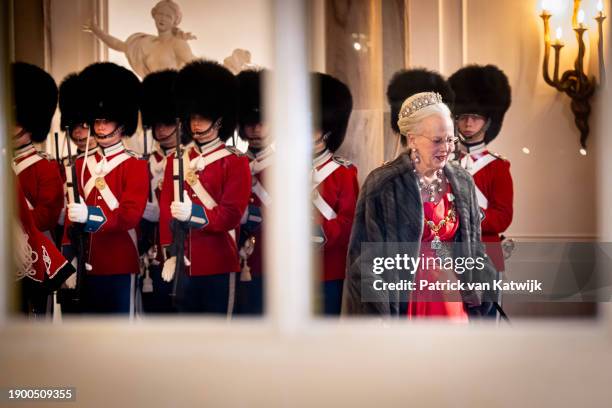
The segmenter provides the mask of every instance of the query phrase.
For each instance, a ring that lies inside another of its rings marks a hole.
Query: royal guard
[[[348,161],[334,154],[344,140],[352,107],[352,96],[347,86],[337,79],[327,74],[315,73],[311,78],[318,96],[315,106],[319,109],[318,119],[314,122],[313,149],[312,190],[316,231],[312,241],[318,243],[321,260],[324,315],[340,315],[342,296],[348,246],[359,189],[356,167]]]
[[[59,88],[59,105],[61,117],[60,124],[61,130],[64,131],[67,138],[66,142],[72,141],[76,147],[76,151],[72,153],[72,157],[66,157],[61,160],[60,174],[64,185],[64,206],[60,214],[59,223],[62,227],[62,233],[65,217],[65,208],[67,204],[66,183],[72,183],[69,165],[71,161],[73,162],[79,157],[87,152],[88,155],[95,154],[97,143],[95,138],[90,136],[90,130],[84,107],[86,93],[83,87],[77,73],[71,73],[64,78]]]
[[[252,176],[251,193],[249,204],[241,220],[239,246],[241,270],[237,303],[237,313],[259,315],[263,314],[263,253],[263,232],[262,215],[271,203],[271,197],[266,188],[266,174],[274,158],[274,152],[269,135],[268,128],[264,125],[262,117],[262,98],[261,94],[263,71],[259,70],[244,70],[237,75],[239,100],[238,119],[238,128],[239,136],[248,143],[247,155]]]
[[[66,209],[68,202],[69,190],[73,184],[72,172],[70,167],[80,156],[95,154],[97,145],[96,139],[90,136],[90,129],[85,107],[86,93],[80,77],[77,73],[71,73],[64,78],[59,87],[59,105],[61,117],[60,126],[66,137],[66,146],[70,141],[76,145],[75,151],[70,149],[71,157],[64,157],[61,161],[60,172],[64,186],[64,205],[60,215],[58,233],[61,242],[63,242],[63,237]],[[77,313],[82,309],[74,290],[76,283],[76,275],[66,282],[66,286],[58,292],[58,297],[62,307],[62,314]],[[65,256],[76,266],[75,248],[69,245],[64,245],[62,249]]]
[[[237,89],[235,76],[224,67],[213,61],[196,60],[181,69],[175,83],[179,111],[183,131],[195,141],[183,151],[181,146],[168,160],[160,200],[160,227],[161,243],[167,250],[166,259],[161,276],[167,281],[174,280],[177,306],[181,312],[225,314],[229,317],[233,311],[236,275],[240,270],[237,243],[240,221],[248,205],[251,189],[251,179],[248,158],[232,148],[226,147],[224,142],[234,134],[236,123]]]
[[[66,228],[70,230],[72,223],[76,227],[80,224],[87,237],[87,251],[77,255],[86,259],[86,275],[83,280],[82,296],[84,313],[134,313],[135,275],[139,273],[139,258],[137,246],[136,230],[145,209],[148,193],[148,179],[146,162],[138,158],[136,154],[125,149],[121,138],[129,137],[136,131],[141,89],[141,85],[137,77],[130,71],[113,63],[104,62],[91,64],[81,72],[82,85],[87,92],[86,110],[90,127],[98,145],[95,155],[79,157],[75,162],[79,197],[71,197],[67,212]]]
[[[459,156],[460,164],[474,177],[478,202],[485,215],[481,225],[482,231],[482,239],[485,244],[487,252],[498,272],[504,272],[504,259],[501,244],[501,234],[510,226],[513,215],[513,184],[510,172],[510,162],[496,153],[490,151],[487,146],[500,132],[504,116],[511,103],[511,90],[506,75],[497,67],[490,65],[485,66],[471,65],[458,70],[448,80],[456,95],[454,113],[461,143]]]
[[[387,99],[390,106],[390,121],[393,132],[397,135],[398,139],[395,151],[393,158],[397,157],[407,146],[407,138],[401,134],[397,122],[403,102],[412,95],[423,92],[436,92],[440,94],[444,103],[452,109],[455,98],[455,94],[447,81],[439,73],[422,68],[417,68],[413,69],[401,70],[395,73],[389,83],[387,89]]]
[[[47,139],[52,117],[56,109],[58,93],[56,84],[51,76],[40,68],[30,64],[18,62],[13,64],[13,78],[15,98],[15,117],[16,125],[13,138],[14,153],[13,168],[22,188],[36,226],[40,231],[51,237],[56,226],[63,206],[63,187],[59,169],[56,163],[45,154],[36,149],[33,143],[42,143]]]
[[[175,151],[178,131],[176,120],[178,116],[174,90],[174,83],[178,74],[177,70],[165,70],[152,73],[146,76],[143,81],[143,98],[141,107],[142,123],[145,130],[144,137],[150,131],[156,143],[149,152],[147,140],[144,156],[148,163],[150,182],[150,191],[141,223],[139,245],[144,268],[144,273],[140,281],[143,309],[144,313],[171,313],[175,311],[171,296],[172,284],[162,280],[161,275],[164,260],[159,231],[159,220],[160,214],[159,203],[164,175],[169,156]]]

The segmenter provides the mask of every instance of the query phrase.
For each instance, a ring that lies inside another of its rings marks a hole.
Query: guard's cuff
[[[196,204],[192,204],[192,214],[189,220],[189,224],[190,228],[199,229],[205,227],[209,222],[204,207]]]
[[[88,213],[87,220],[84,227],[84,232],[94,233],[98,231],[107,220],[107,219],[103,212],[101,208],[92,206],[88,206]]]
[[[311,240],[313,244],[318,247],[323,247],[327,242],[327,238],[321,225],[314,225],[313,228],[312,237],[311,235]]]

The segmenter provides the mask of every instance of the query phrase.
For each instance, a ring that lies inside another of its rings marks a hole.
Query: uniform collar
[[[263,160],[268,157],[274,153],[274,150],[271,145],[270,145],[256,152],[254,152],[248,151],[249,156],[256,160],[260,161]]]
[[[199,143],[194,143],[194,148],[195,150],[198,154],[203,156],[208,154],[215,150],[223,144],[223,142],[218,138],[215,139],[202,145],[198,144]]]
[[[169,148],[167,149],[158,144],[156,149],[155,152],[156,153],[162,158],[166,158],[170,155],[176,151],[176,147]]]
[[[30,142],[14,150],[14,159],[19,159],[29,155],[36,152],[37,151],[35,147],[32,142]]]
[[[122,141],[120,141],[115,144],[108,147],[103,147],[99,145],[98,148],[101,155],[105,157],[108,157],[124,151],[125,150],[125,146],[123,145]]]
[[[167,149],[160,146],[160,147],[159,151],[162,157],[168,157],[168,156],[176,151],[176,147],[172,147]]]
[[[326,149],[320,153],[313,158],[313,168],[317,168],[327,162],[333,155],[329,150]]]
[[[483,153],[486,149],[486,145],[484,141],[482,141],[482,142],[474,144],[461,144],[460,149],[463,153],[466,153],[471,155],[476,154]]]

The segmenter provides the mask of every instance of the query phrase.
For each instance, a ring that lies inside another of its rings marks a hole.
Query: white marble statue
[[[143,79],[148,73],[170,68],[179,69],[195,58],[187,41],[197,38],[190,33],[186,33],[178,28],[182,15],[178,4],[171,0],[161,0],[151,9],[151,14],[155,22],[158,33],[158,36],[142,33],[137,33],[130,35],[125,42],[110,35],[95,24],[83,24],[83,30],[93,34],[109,47],[120,52],[124,52],[134,72]]]
[[[262,68],[256,65],[251,62],[251,55],[250,51],[243,49],[234,49],[231,55],[224,59],[223,65],[231,71],[235,75],[246,69],[260,69]]]

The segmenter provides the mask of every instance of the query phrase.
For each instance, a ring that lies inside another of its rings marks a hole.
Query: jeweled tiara
[[[421,109],[422,109],[428,106],[443,102],[442,97],[439,93],[435,92],[423,92],[406,106],[402,110],[400,113],[400,118],[404,118],[407,117]]]

